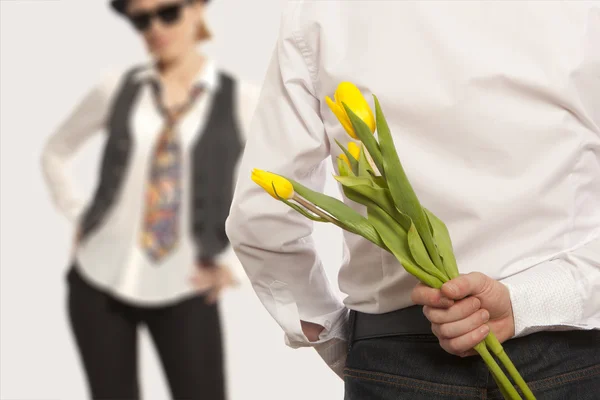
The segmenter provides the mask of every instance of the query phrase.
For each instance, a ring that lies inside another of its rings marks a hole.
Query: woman
[[[196,43],[210,37],[203,18],[206,1],[156,0],[112,0],[111,5],[116,12],[128,19],[142,37],[153,59],[150,65],[138,67],[104,80],[88,94],[47,143],[43,155],[43,168],[50,191],[57,206],[77,227],[72,269],[68,275],[70,320],[93,399],[138,399],[140,395],[137,379],[137,334],[139,326],[146,325],[158,350],[174,399],[225,399],[220,322],[216,301],[220,290],[234,281],[222,262],[229,248],[224,225],[229,210],[237,161],[244,142],[243,136],[257,100],[257,89],[250,85],[239,84],[228,75],[218,71],[214,61],[197,52]],[[107,138],[98,187],[91,203],[85,207],[75,195],[65,162],[94,134],[103,130]]]

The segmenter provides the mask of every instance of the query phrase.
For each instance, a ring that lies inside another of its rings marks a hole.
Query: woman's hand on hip
[[[71,255],[74,256],[79,246],[81,238],[81,230],[79,226],[77,227],[76,228],[75,233],[72,241],[71,250]]]
[[[233,277],[233,275],[228,267],[223,265],[206,265],[198,264],[191,282],[198,291],[202,292],[206,291],[206,299],[209,304],[216,303],[223,289],[236,286],[240,283]]]

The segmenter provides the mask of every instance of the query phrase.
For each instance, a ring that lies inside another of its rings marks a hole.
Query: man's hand
[[[432,331],[439,340],[441,347],[449,353],[465,357],[476,353],[471,349],[486,337],[490,328],[501,343],[514,335],[514,322],[509,292],[505,285],[481,273],[475,272],[466,275],[462,275],[444,284],[441,289],[432,289],[420,283],[414,290],[411,297],[414,303],[424,306],[423,311],[425,315],[432,324]]]
[[[315,342],[319,340],[319,336],[324,329],[324,327],[320,325],[314,323],[303,321],[301,321],[301,325],[303,332],[307,338],[310,342]]]
[[[202,265],[198,265],[196,272],[192,278],[192,283],[198,291],[204,291],[208,290],[206,294],[206,299],[207,303],[212,304],[216,303],[222,290],[228,287],[236,287],[239,283],[233,276],[228,267],[219,265],[206,266]]]

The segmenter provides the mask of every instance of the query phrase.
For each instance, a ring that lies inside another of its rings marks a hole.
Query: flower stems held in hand
[[[408,231],[386,211],[377,205],[381,204],[388,208],[382,196],[370,196],[366,190],[361,191],[368,205],[368,218],[365,218],[354,210],[338,200],[311,190],[296,182],[264,171],[255,171],[257,183],[270,189],[269,193],[312,220],[332,223],[344,229],[362,236],[395,255],[405,269],[426,285],[438,289],[457,274],[452,267],[439,276],[433,268],[437,267],[430,261],[426,263],[419,263],[427,253],[423,243],[420,239],[410,218],[403,222],[410,227]],[[521,400],[520,396],[504,372],[493,357],[487,346],[499,357],[517,383],[522,382],[524,387],[523,393],[531,393],[522,379],[504,352],[502,347],[491,331],[485,341],[477,345],[475,349],[485,362],[507,399],[512,400]],[[432,214],[428,213],[434,238],[438,238],[438,243],[449,242],[441,238],[448,233],[443,223]],[[352,178],[344,188],[351,190],[361,182]],[[527,400],[536,399],[531,395],[526,397]],[[288,198],[280,196],[280,189]],[[398,218],[403,215],[399,210]],[[393,209],[387,210],[393,213]]]
[[[522,400],[521,396],[518,393],[512,384],[508,379],[491,354],[483,341],[474,347],[474,350],[480,355],[497,382],[499,383],[499,386],[505,396],[508,395],[510,400]]]
[[[526,400],[535,400],[535,397],[526,383],[508,356],[503,347],[494,334],[490,331],[484,342],[488,348],[500,361],[508,372],[510,376],[515,382],[524,395]]]
[[[510,400],[511,398],[507,391],[504,388],[497,377],[493,373],[491,374],[502,395],[505,400]]]

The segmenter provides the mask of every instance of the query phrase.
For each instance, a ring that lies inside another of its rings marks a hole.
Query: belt
[[[372,314],[364,313],[352,310],[350,314],[350,319],[352,328],[351,341],[380,337],[406,335],[433,335],[431,328],[431,324],[424,315],[422,310],[422,306],[412,306],[403,309],[381,314]]]

